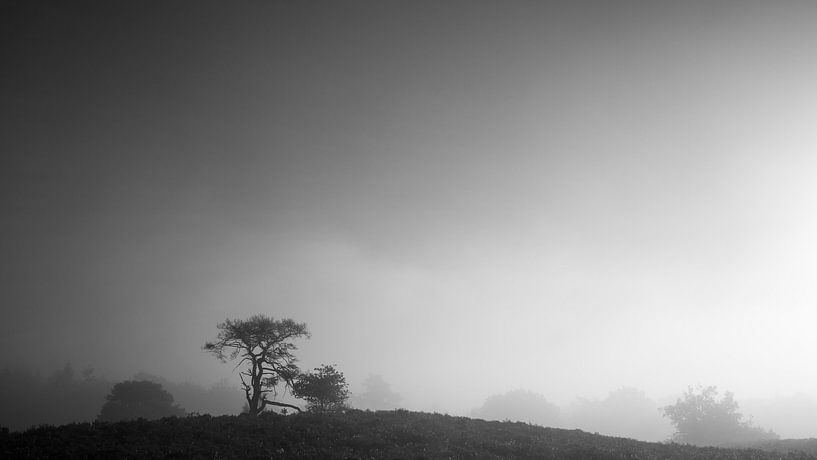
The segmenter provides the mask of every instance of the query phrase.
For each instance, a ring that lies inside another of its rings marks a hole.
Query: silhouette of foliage
[[[171,416],[184,416],[184,410],[178,406],[173,404],[173,396],[162,388],[160,384],[148,381],[126,381],[115,384],[107,398],[107,402],[103,405],[98,421],[119,421],[143,418],[150,420]]]
[[[772,432],[754,426],[749,422],[743,420],[743,415],[738,411],[739,406],[732,393],[727,391],[720,399],[716,386],[699,386],[695,392],[690,386],[682,397],[677,400],[676,404],[663,407],[663,414],[669,418],[677,430],[674,436],[676,441],[698,445],[731,445],[742,444],[764,440],[777,439],[777,435]]]
[[[203,349],[213,354],[223,362],[239,359],[236,367],[243,367],[239,374],[247,403],[248,414],[252,416],[260,414],[269,405],[292,408],[300,412],[299,407],[270,399],[270,395],[277,396],[277,385],[283,384],[285,391],[291,387],[296,377],[300,374],[293,351],[297,349],[292,340],[310,336],[305,323],[297,323],[290,319],[277,320],[264,315],[255,315],[246,320],[228,320],[217,325],[219,332],[216,340],[205,344]]]
[[[314,412],[323,413],[343,409],[349,396],[348,385],[342,372],[338,371],[333,365],[323,365],[313,371],[299,375],[293,383],[293,395],[308,402],[308,409]]]
[[[353,406],[360,409],[379,410],[393,409],[397,408],[402,398],[398,393],[392,391],[389,384],[379,375],[371,373],[363,384],[364,391],[355,395],[352,399]]]

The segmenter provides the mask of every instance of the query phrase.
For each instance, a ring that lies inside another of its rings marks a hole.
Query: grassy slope
[[[353,410],[346,413],[322,417],[310,414],[300,414],[287,417],[271,415],[254,419],[244,416],[201,416],[115,423],[75,424],[56,427],[40,427],[21,433],[0,433],[0,458],[63,458],[67,457],[100,458],[149,458],[153,457],[206,458],[512,458],[596,459],[609,458],[647,459],[772,459],[785,458],[796,459],[817,458],[798,451],[779,453],[751,450],[700,448],[685,445],[649,443],[590,434],[581,431],[546,428],[521,423],[491,422],[451,416],[403,411],[366,412]],[[780,444],[780,450],[787,450],[789,446]]]

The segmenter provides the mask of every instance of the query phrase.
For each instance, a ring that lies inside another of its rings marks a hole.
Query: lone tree
[[[682,399],[678,398],[676,404],[662,407],[664,416],[669,418],[677,430],[674,436],[676,441],[699,445],[733,445],[763,440],[778,439],[775,433],[753,425],[750,421],[743,420],[743,415],[738,412],[739,406],[732,393],[727,391],[719,400],[716,386],[699,387],[697,392],[689,386]]]
[[[173,404],[174,399],[172,395],[162,388],[160,384],[148,381],[125,381],[115,384],[108,396],[96,420],[113,422],[141,418],[151,420],[171,416],[181,416],[185,414],[184,410],[178,406]]]
[[[219,332],[216,340],[205,344],[203,349],[213,354],[222,361],[239,359],[236,368],[244,367],[239,373],[248,406],[248,413],[252,416],[258,415],[269,405],[291,408],[301,412],[297,406],[276,401],[269,398],[269,394],[276,395],[278,384],[284,384],[284,391],[292,386],[296,377],[300,374],[293,351],[298,348],[291,341],[301,337],[310,338],[306,323],[297,323],[290,319],[275,320],[265,315],[255,315],[246,320],[228,320],[217,325]]]
[[[296,397],[306,400],[310,411],[324,413],[343,409],[350,394],[348,389],[348,385],[343,374],[331,365],[323,365],[311,372],[299,375],[293,383],[293,393]]]

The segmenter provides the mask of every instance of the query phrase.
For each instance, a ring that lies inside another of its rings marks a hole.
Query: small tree
[[[97,419],[101,421],[118,421],[142,418],[150,420],[171,416],[182,416],[186,412],[181,408],[173,403],[173,396],[162,388],[160,384],[148,381],[126,381],[115,384],[108,396]]]
[[[343,374],[331,365],[323,365],[311,372],[299,375],[293,384],[293,394],[297,397],[306,400],[310,411],[322,413],[343,409],[349,396],[348,385]]]
[[[715,386],[699,387],[697,393],[689,386],[682,399],[678,399],[675,405],[666,406],[662,409],[664,416],[669,418],[676,428],[675,441],[699,445],[729,445],[778,438],[775,433],[753,426],[751,422],[743,420],[743,415],[738,411],[739,406],[731,392],[725,392],[722,398],[718,399],[718,391]]]
[[[290,319],[275,320],[264,315],[255,315],[246,320],[228,320],[217,325],[219,333],[215,341],[206,343],[202,349],[213,354],[222,361],[239,359],[236,368],[244,367],[239,373],[248,407],[248,415],[255,416],[262,412],[267,405],[292,408],[300,412],[297,406],[276,401],[269,398],[270,393],[276,397],[278,384],[283,384],[285,390],[291,387],[299,372],[293,352],[298,348],[291,341],[297,338],[310,336],[305,323],[297,323]]]

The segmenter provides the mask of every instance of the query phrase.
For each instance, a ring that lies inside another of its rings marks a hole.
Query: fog
[[[381,376],[408,409],[472,415],[491,397],[523,388],[561,409],[559,424],[575,424],[577,401],[605,402],[616,389],[632,388],[657,408],[674,402],[689,385],[714,385],[733,392],[744,414],[784,437],[817,437],[814,353],[817,258],[817,138],[815,134],[817,6],[802,3],[706,2],[389,2],[228,4],[216,2],[78,3],[10,1],[0,6],[0,146],[5,158],[0,169],[0,305],[0,366],[49,373],[69,362],[79,369],[89,365],[111,383],[141,372],[206,388],[225,380],[238,383],[234,365],[221,363],[200,349],[223,320],[260,314],[306,322],[313,337],[298,342],[301,368],[335,363],[358,394],[369,375]]]

